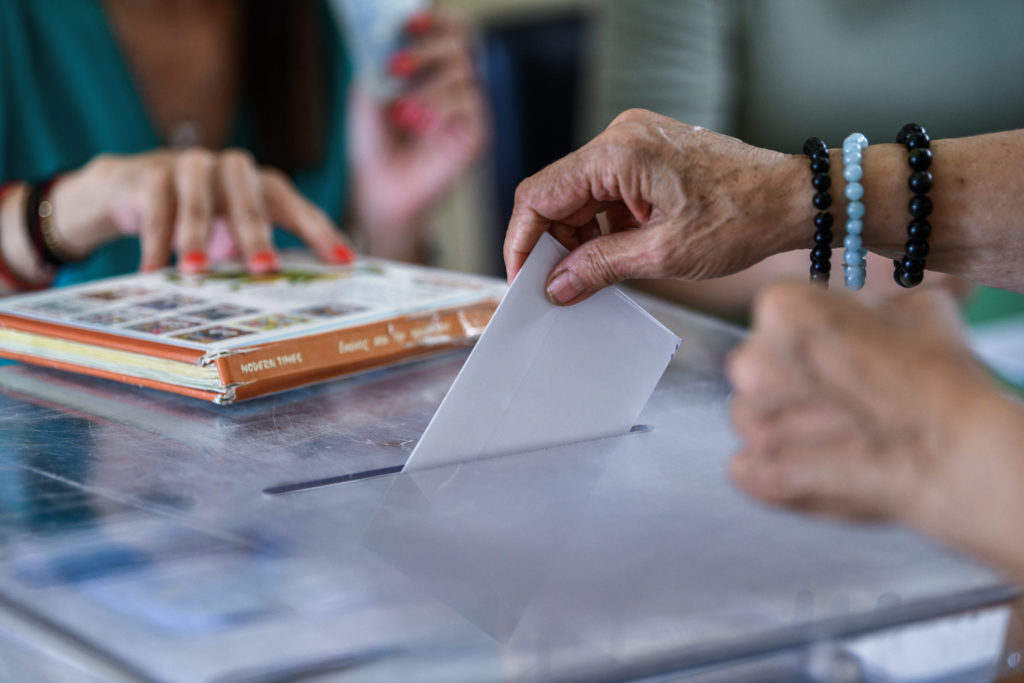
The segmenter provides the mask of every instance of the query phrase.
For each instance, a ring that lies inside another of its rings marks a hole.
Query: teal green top
[[[81,167],[98,153],[133,154],[157,149],[164,144],[147,114],[142,99],[99,0],[0,0],[0,183],[10,180],[38,180],[59,171]],[[337,221],[340,217],[345,199],[346,163],[344,138],[347,83],[350,78],[350,67],[335,24],[324,5],[323,12],[326,28],[331,118],[322,165],[292,177],[299,189]],[[63,268],[56,283],[60,285],[134,271],[139,267],[138,238],[129,236],[101,247],[83,263]],[[252,148],[244,108],[240,110],[230,139],[233,146]],[[280,246],[296,244],[293,237],[277,230],[274,239]]]

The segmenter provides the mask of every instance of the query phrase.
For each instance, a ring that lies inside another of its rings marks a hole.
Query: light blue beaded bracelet
[[[846,183],[844,193],[847,200],[847,213],[844,261],[845,280],[847,288],[854,291],[859,290],[864,286],[866,278],[866,250],[863,246],[862,236],[865,207],[863,202],[864,188],[860,181],[863,177],[862,160],[862,150],[869,145],[867,138],[862,133],[853,133],[844,140],[843,147],[844,170],[843,176]]]

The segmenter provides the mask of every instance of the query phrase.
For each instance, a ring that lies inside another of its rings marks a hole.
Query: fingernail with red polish
[[[251,272],[257,274],[262,274],[276,271],[279,267],[279,260],[277,254],[269,250],[265,250],[257,253],[250,258],[247,263],[247,269]]]
[[[411,124],[412,129],[419,133],[425,133],[431,130],[437,121],[437,117],[432,109],[421,105],[417,105],[415,119]]]
[[[347,246],[342,244],[338,244],[332,249],[331,256],[331,260],[335,263],[343,265],[351,264],[355,258],[353,251]]]
[[[582,294],[584,290],[582,284],[572,271],[565,270],[551,279],[547,288],[547,297],[555,304],[563,305],[572,301]]]
[[[413,75],[418,68],[419,63],[416,57],[407,51],[403,50],[394,54],[389,61],[388,66],[388,70],[391,75],[400,78],[407,78]]]
[[[408,34],[415,36],[420,36],[430,31],[434,26],[435,22],[434,18],[430,13],[422,12],[412,16],[407,22],[405,27]]]
[[[185,254],[179,265],[179,269],[183,272],[190,274],[195,274],[200,273],[206,270],[208,264],[206,255],[203,251],[195,250]]]
[[[393,124],[401,128],[413,128],[420,117],[418,105],[412,100],[405,98],[401,98],[392,104],[390,113]]]

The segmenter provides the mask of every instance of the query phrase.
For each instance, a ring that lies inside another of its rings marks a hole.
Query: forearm
[[[1024,292],[1024,130],[932,142],[934,187],[929,193],[934,208],[928,220],[932,227],[927,269],[958,275],[980,284]],[[864,244],[870,250],[889,258],[901,258],[907,238],[906,227],[911,217],[907,206],[913,195],[907,185],[910,172],[905,147],[895,144],[870,145],[863,153],[864,219]],[[795,156],[790,161],[790,171],[781,177],[791,192],[805,199],[794,212],[784,228],[789,235],[779,242],[785,249],[810,248],[814,215],[807,157]],[[834,247],[840,247],[845,236],[845,208],[842,149],[831,150],[831,186]],[[792,206],[792,195],[780,200]],[[802,166],[803,174],[794,172]]]

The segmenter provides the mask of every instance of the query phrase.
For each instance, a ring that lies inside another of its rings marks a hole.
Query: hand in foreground
[[[100,155],[80,170],[63,176],[54,189],[55,219],[63,241],[72,253],[87,254],[102,244],[125,234],[138,234],[141,244],[141,269],[148,270],[166,266],[172,250],[177,253],[179,270],[191,273],[203,272],[208,264],[208,250],[212,240],[222,243],[221,256],[228,256],[236,247],[250,272],[259,273],[277,270],[278,260],[271,238],[271,224],[277,224],[300,237],[325,261],[345,263],[352,261],[353,252],[327,216],[299,193],[285,175],[274,169],[257,166],[250,154],[243,150],[212,151],[198,148],[181,151],[165,150],[129,156]],[[228,235],[214,229],[226,225]]]
[[[367,250],[374,255],[411,260],[417,252],[424,213],[479,156],[488,138],[488,116],[473,64],[471,30],[466,18],[452,8],[436,8],[412,18],[406,29],[413,41],[409,47],[393,56],[390,67],[392,75],[403,80],[408,88],[393,103],[381,104],[360,86],[353,89],[349,135],[356,177],[355,204],[357,223],[366,230]]]
[[[525,180],[517,189],[515,205],[503,248],[509,280],[515,277],[542,233],[548,231],[572,252],[555,268],[548,282],[548,296],[557,303],[568,304],[584,299],[602,287],[632,277],[701,279],[734,273],[786,248],[794,218],[810,217],[807,197],[800,197],[800,209],[790,207],[785,178],[803,178],[807,170],[794,157],[746,145],[741,141],[646,111],[632,109],[617,117],[607,129],[584,147]],[[602,235],[597,218],[604,212],[609,234]]]
[[[847,295],[832,294],[803,285],[787,283],[766,289],[755,306],[754,333],[730,360],[729,374],[734,386],[733,419],[744,445],[731,464],[732,475],[739,486],[760,500],[819,513],[904,522],[987,559],[1009,573],[1024,578],[1024,544],[1020,543],[1019,520],[1024,518],[1024,500],[1019,493],[1024,483],[1024,409],[1000,393],[964,344],[953,302],[937,289],[886,300],[872,307]]]

